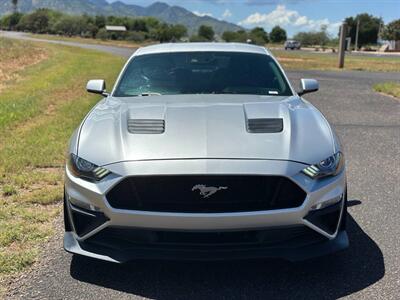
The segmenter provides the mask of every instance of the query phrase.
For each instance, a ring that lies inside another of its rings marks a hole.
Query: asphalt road
[[[189,262],[141,261],[120,265],[70,255],[62,250],[61,220],[57,221],[58,235],[45,247],[43,258],[37,267],[14,283],[9,295],[10,299],[38,298],[43,299],[141,299],[145,298],[160,299],[313,299],[335,299],[339,297],[377,299],[398,299],[400,295],[400,198],[400,101],[372,92],[371,85],[377,82],[400,80],[400,73],[328,72],[306,71],[302,72],[287,72],[296,86],[299,78],[303,77],[319,79],[321,86],[320,91],[306,97],[321,110],[335,127],[345,147],[348,173],[348,192],[350,201],[348,229],[351,246],[346,251],[330,256],[299,263],[293,263],[277,260],[264,260],[217,262]],[[85,47],[127,56],[132,50],[104,46],[86,45]]]

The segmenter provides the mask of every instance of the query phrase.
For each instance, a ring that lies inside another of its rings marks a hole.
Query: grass
[[[272,50],[272,52],[285,69],[300,70],[338,70],[337,66],[338,60],[337,54],[310,53],[306,52],[296,51]],[[400,72],[400,61],[399,57],[373,57],[365,56],[347,55],[345,59],[345,66],[344,70],[370,71],[379,72],[377,71],[388,72]]]
[[[4,290],[6,278],[25,269],[36,261],[42,247],[54,231],[54,219],[60,214],[63,191],[62,178],[66,150],[69,137],[87,112],[100,98],[85,92],[84,88],[87,80],[91,78],[103,78],[112,84],[123,63],[123,59],[100,52],[56,45],[11,41],[0,37],[0,57],[12,54],[16,66],[25,66],[15,68],[14,72],[16,76],[6,82],[1,92],[0,103],[0,270],[0,290]],[[24,65],[26,55],[33,57],[35,53],[45,53],[44,59],[34,64]],[[1,71],[4,66],[0,64]]]
[[[373,87],[375,91],[383,93],[388,95],[393,96],[400,99],[400,82],[386,82],[384,83],[380,83],[373,86],[375,87]]]
[[[90,44],[97,44],[101,45],[114,46],[132,48],[138,48],[143,46],[153,44],[157,42],[152,41],[136,42],[132,41],[120,40],[105,40],[89,38],[75,37],[70,37],[58,35],[42,34],[29,34],[29,36],[36,38],[44,39],[49,40],[59,40],[64,41],[81,43]]]
[[[285,69],[300,70],[338,70],[337,65],[338,59],[337,54],[308,52],[300,51],[287,51],[276,49],[277,48],[283,48],[282,44],[270,44],[265,45],[269,48],[273,49],[272,51]],[[347,55],[346,57],[344,70],[371,71],[396,72],[400,72],[400,59],[397,57],[373,57],[363,56]],[[53,40],[59,40],[76,42],[81,43],[97,44],[124,47],[136,48],[150,44],[150,42],[138,43],[126,41],[104,41],[95,39],[76,37],[66,37],[54,35],[31,34],[32,37]]]

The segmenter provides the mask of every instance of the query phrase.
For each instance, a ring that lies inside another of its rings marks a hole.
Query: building
[[[126,32],[127,30],[128,29],[124,26],[118,26],[106,25],[105,27],[108,32]]]

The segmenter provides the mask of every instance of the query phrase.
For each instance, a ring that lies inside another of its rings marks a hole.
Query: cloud
[[[341,23],[331,23],[327,18],[323,19],[314,20],[310,19],[306,16],[302,15],[296,10],[291,10],[287,9],[285,5],[277,5],[275,9],[272,12],[264,14],[257,12],[248,16],[247,18],[239,22],[239,25],[244,26],[260,26],[268,28],[278,25],[284,27],[290,26],[295,27],[300,30],[320,30],[321,26],[327,26],[328,33],[335,34]]]
[[[232,13],[229,9],[226,9],[223,13],[222,15],[222,19],[226,19],[232,17],[233,14]]]
[[[213,14],[209,12],[205,12],[193,11],[194,14],[198,16],[202,17],[206,16],[213,17]]]

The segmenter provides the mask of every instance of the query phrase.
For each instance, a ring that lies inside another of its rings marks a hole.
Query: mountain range
[[[136,16],[149,16],[154,17],[168,23],[175,24],[182,24],[186,26],[190,34],[194,33],[200,25],[207,25],[212,26],[217,34],[221,34],[226,30],[235,31],[242,29],[240,26],[221,20],[216,19],[208,16],[199,16],[188,10],[179,6],[171,6],[165,3],[160,2],[156,2],[146,7],[125,3],[120,1],[109,3],[105,0],[19,0],[18,11],[25,13],[33,11],[39,8],[47,8],[75,15],[85,14],[94,15],[104,15],[127,16],[133,17]],[[0,0],[0,15],[8,14],[12,12],[12,5],[11,0]]]

